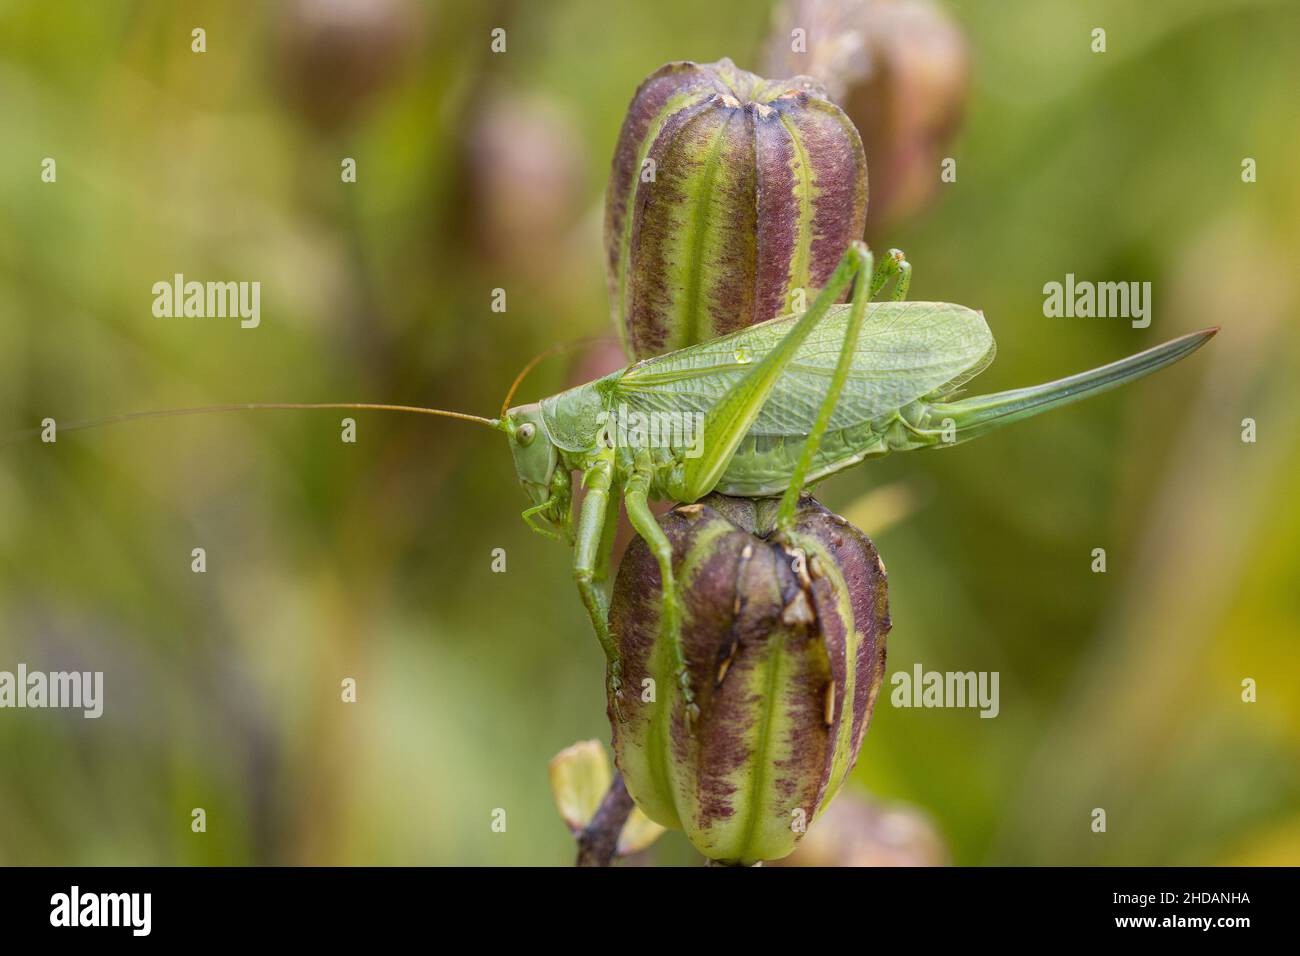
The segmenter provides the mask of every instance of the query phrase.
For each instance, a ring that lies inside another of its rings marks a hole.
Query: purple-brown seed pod
[[[850,242],[861,237],[866,217],[868,176],[859,132],[814,79],[801,76],[774,82],[744,71],[725,58],[711,65],[677,61],[660,68],[640,85],[629,107],[615,152],[606,197],[605,243],[611,312],[629,357],[639,359],[702,342],[787,312],[800,305],[796,289],[810,295],[824,284]]]
[[[629,792],[650,820],[685,832],[695,847],[712,860],[743,865],[787,856],[843,783],[857,758],[883,678],[886,636],[890,627],[884,566],[867,536],[808,497],[802,500],[794,527],[784,541],[771,531],[775,502],[710,495],[698,504],[677,507],[660,521],[673,547],[674,568],[684,608],[683,645],[700,717],[688,730],[669,645],[659,629],[661,591],[658,564],[639,537],[629,547],[618,572],[610,614],[611,629],[622,659],[624,690],[618,709],[610,712],[616,758]]]

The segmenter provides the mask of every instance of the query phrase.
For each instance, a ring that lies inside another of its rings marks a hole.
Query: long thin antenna
[[[498,430],[501,426],[499,420],[457,412],[416,406],[370,403],[233,403],[185,408],[129,413],[68,425],[58,425],[58,432],[63,433],[128,422],[140,419],[157,418],[232,411],[345,409],[387,411],[420,414],[457,419],[482,424]],[[11,437],[15,439],[40,433],[41,429],[31,429]]]
[[[509,409],[511,400],[526,377],[540,362],[551,356],[584,347],[598,342],[612,340],[612,336],[595,336],[556,344],[544,350],[529,361],[518,374],[509,389],[502,404],[500,415],[504,417]]]

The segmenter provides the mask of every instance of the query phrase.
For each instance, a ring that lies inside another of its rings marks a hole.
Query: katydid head
[[[569,473],[560,464],[559,452],[544,423],[541,405],[534,403],[507,410],[502,416],[500,426],[509,439],[517,475],[531,503],[522,516],[529,527],[543,535],[572,543],[572,492]]]
[[[552,484],[558,462],[558,453],[545,428],[540,404],[532,403],[507,410],[502,420],[510,445],[518,478],[534,505],[542,505],[552,498]]]
[[[594,340],[580,340],[552,346],[530,360],[518,374],[503,400],[498,426],[508,435],[517,475],[531,502],[531,506],[523,512],[524,522],[540,533],[572,542],[572,491],[569,472],[560,466],[559,445],[545,421],[542,403],[532,403],[511,407],[510,402],[531,370],[547,357],[589,345]],[[568,395],[580,390],[572,389],[561,395]]]

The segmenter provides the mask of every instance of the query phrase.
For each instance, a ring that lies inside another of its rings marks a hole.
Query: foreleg
[[[611,451],[600,456],[584,471],[583,482],[586,489],[577,526],[574,554],[574,580],[606,659],[608,676],[608,691],[616,711],[621,697],[621,662],[609,629],[607,600],[603,591],[598,585],[598,566],[605,552],[601,545],[605,536],[608,511],[617,509],[617,501],[610,496],[614,467],[613,455]]]

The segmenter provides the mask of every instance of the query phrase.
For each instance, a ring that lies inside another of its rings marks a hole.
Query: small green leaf
[[[576,835],[584,829],[593,817],[612,780],[612,773],[608,759],[602,746],[596,739],[579,742],[559,752],[549,763],[549,780],[557,808],[570,831]]]

